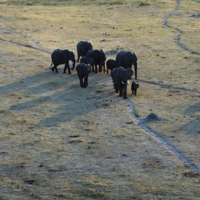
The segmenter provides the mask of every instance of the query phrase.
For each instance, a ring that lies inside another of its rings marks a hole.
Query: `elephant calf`
[[[92,66],[94,64],[94,60],[95,59],[91,58],[85,56],[80,59],[80,63],[88,64]]]
[[[76,68],[77,72],[80,82],[80,87],[85,88],[88,86],[88,76],[91,71],[91,66],[89,64],[81,63],[79,64],[78,64]]]
[[[135,93],[135,97],[137,93],[137,91],[138,87],[139,89],[139,84],[138,84],[133,81],[131,86],[132,94]]]
[[[112,70],[111,71],[115,68],[117,67],[116,62],[114,59],[109,59],[108,61],[107,59],[106,65],[107,69],[107,73],[108,75],[108,70]]]

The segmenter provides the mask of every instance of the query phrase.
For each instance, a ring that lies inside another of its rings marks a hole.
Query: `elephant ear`
[[[133,74],[133,70],[131,68],[127,68],[126,70],[128,78],[128,79],[132,79],[131,78]]]
[[[133,56],[137,58],[137,57],[136,53],[133,53]]]

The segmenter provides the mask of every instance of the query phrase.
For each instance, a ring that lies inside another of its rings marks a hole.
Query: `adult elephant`
[[[137,57],[135,53],[127,52],[122,51],[124,52],[119,52],[116,57],[116,59],[117,67],[122,66],[120,67],[128,68],[132,68],[132,64],[134,65],[135,77],[136,80],[137,78],[137,67],[138,69],[137,61]]]
[[[93,48],[92,44],[90,42],[84,41],[80,41],[77,45],[77,53],[78,59],[77,57],[77,62],[79,62],[80,57],[82,57],[86,55],[87,51],[94,49]]]
[[[57,66],[61,64],[65,64],[64,70],[63,73],[66,73],[66,69],[68,68],[68,74],[71,74],[71,70],[69,65],[69,61],[72,61],[73,63],[72,71],[74,69],[75,65],[75,56],[73,52],[66,49],[64,50],[56,49],[56,51],[55,49],[51,55],[52,61],[51,66],[52,71],[56,70],[54,71],[57,73],[58,73]],[[52,66],[53,63],[53,68]]]
[[[76,68],[80,83],[80,87],[85,88],[88,86],[88,76],[91,71],[91,66],[89,64],[81,63],[79,64],[78,64]]]
[[[106,58],[105,54],[102,49],[98,50],[90,50],[86,53],[86,57],[94,59],[93,60],[94,64],[92,66],[92,71],[96,73],[98,72],[97,67],[99,64],[99,72],[102,72],[102,66],[104,69],[104,74],[105,72],[105,64]],[[94,71],[94,67],[95,65],[95,69]]]
[[[123,67],[116,67],[118,68],[114,68],[111,72],[111,76],[113,80],[115,92],[118,93],[119,91],[119,97],[120,97],[124,96],[123,97],[125,100],[127,97],[127,86],[128,78],[131,77],[132,72],[130,71],[133,69],[129,69],[127,70]]]

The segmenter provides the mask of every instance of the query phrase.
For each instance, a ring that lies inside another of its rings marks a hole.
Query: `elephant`
[[[99,50],[90,50],[86,53],[86,57],[91,58],[93,58],[94,62],[94,64],[92,66],[92,70],[94,73],[94,65],[95,67],[95,72],[96,74],[98,70],[97,69],[97,65],[99,65],[99,72],[103,71],[102,70],[102,65],[104,69],[104,74],[105,72],[105,64],[106,58],[105,54],[102,49]]]
[[[138,87],[139,89],[139,84],[138,84],[133,81],[131,85],[132,95],[134,92],[136,97],[137,91]]]
[[[93,48],[92,44],[90,42],[84,41],[80,41],[77,45],[77,53],[78,57],[77,62],[79,62],[80,57],[81,57],[85,56],[88,50],[92,50]]]
[[[78,64],[76,68],[77,72],[80,82],[80,87],[85,88],[88,86],[88,76],[91,71],[91,66],[89,64],[81,63],[79,64]]]
[[[123,67],[116,67],[118,68],[114,68],[111,72],[111,74],[112,80],[113,78],[115,92],[118,93],[119,90],[119,97],[121,97],[123,96],[124,99],[128,98],[127,97],[127,84],[128,78],[130,75],[130,70],[128,71]]]
[[[106,64],[107,70],[107,75],[109,73],[108,71],[110,68],[111,72],[114,68],[118,67],[116,65],[116,60],[112,59],[108,59],[110,60],[107,60]]]
[[[94,64],[94,60],[95,59],[91,58],[85,56],[80,59],[80,63],[90,64],[92,66]]]
[[[75,56],[73,52],[66,49],[64,50],[56,49],[56,51],[55,49],[51,55],[52,61],[50,68],[51,66],[51,68],[53,72],[55,68],[55,72],[58,73],[57,66],[61,64],[65,64],[64,70],[63,73],[66,73],[66,69],[68,68],[68,74],[71,74],[71,70],[69,65],[69,61],[72,61],[73,63],[72,71],[73,69],[74,71],[75,65]],[[52,64],[54,65],[52,68]]]
[[[127,72],[128,80],[130,80],[133,74],[133,70],[131,68],[127,68],[126,70]]]
[[[137,80],[137,67],[138,69],[137,61],[137,57],[136,53],[127,52],[121,51],[123,52],[120,52],[117,54],[116,59],[117,67],[122,66],[120,67],[128,68],[132,68],[132,63],[134,66],[135,76],[135,80]]]

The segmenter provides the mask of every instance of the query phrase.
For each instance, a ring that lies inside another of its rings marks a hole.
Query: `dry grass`
[[[70,76],[61,73],[63,69],[60,65],[59,74],[53,73],[48,69],[51,63],[50,54],[15,44],[15,42],[33,46],[37,48],[44,48],[50,52],[57,48],[74,50],[76,55],[76,44],[81,40],[87,40],[92,42],[95,49],[102,49],[106,52],[114,50],[116,51],[129,50],[137,53],[139,60],[139,78],[145,80],[182,87],[192,90],[200,91],[199,72],[200,57],[185,51],[176,45],[177,31],[163,26],[163,19],[175,8],[175,1],[170,0],[116,1],[83,1],[84,6],[80,5],[80,1],[59,2],[55,1],[34,1],[34,5],[27,7],[27,1],[15,1],[0,0],[1,5],[0,22],[0,37],[7,41],[0,40],[0,113],[1,117],[0,138],[1,173],[0,178],[0,197],[13,200],[18,199],[142,199],[200,199],[199,184],[198,177],[186,167],[167,149],[153,138],[134,122],[129,112],[126,101],[117,97],[112,88],[111,78],[104,74],[90,74],[89,81],[89,87],[85,89],[80,88],[76,72]],[[137,117],[142,121],[151,111],[163,119],[157,122],[147,122],[150,128],[169,141],[193,163],[200,169],[199,145],[200,139],[199,133],[200,129],[199,93],[170,88],[139,82],[140,86],[137,97],[131,95],[130,85],[128,89],[128,97],[135,104]],[[180,42],[193,51],[199,51],[199,19],[189,17],[197,13],[200,5],[188,0],[181,3],[178,12],[169,19],[169,25],[183,30]],[[39,5],[45,3],[57,5],[49,6]],[[107,55],[107,59],[116,57],[114,55]]]

